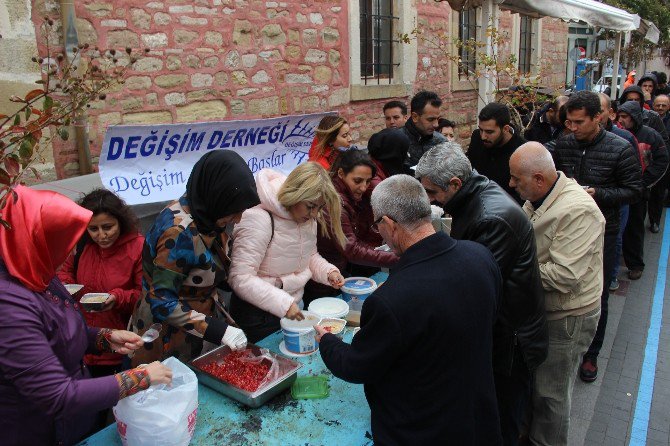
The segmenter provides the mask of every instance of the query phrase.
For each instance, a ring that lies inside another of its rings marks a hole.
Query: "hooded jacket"
[[[423,135],[415,125],[411,118],[405,122],[405,124],[402,129],[410,141],[408,152],[408,157],[405,162],[408,170],[411,167],[416,166],[423,155],[425,153],[437,144],[447,141],[445,137],[440,133],[435,131],[430,135]]]
[[[642,90],[639,86],[632,86],[625,89],[620,98],[619,102],[622,104],[626,102],[628,94],[632,92],[635,92],[639,94],[641,98],[639,102],[642,109],[643,124],[657,131],[661,136],[666,146],[669,146],[669,136],[661,118],[658,113],[652,110],[648,110],[644,108],[645,101],[644,100],[644,94]]]
[[[643,183],[646,188],[650,188],[659,181],[666,171],[668,164],[668,153],[661,136],[658,132],[643,124],[642,110],[639,104],[633,101],[627,101],[619,107],[618,111],[630,115],[634,123],[634,127],[630,130],[636,137],[642,165],[642,177]]]
[[[244,212],[241,221],[235,227],[233,233],[233,245],[229,278],[229,284],[238,297],[269,313],[281,318],[285,315],[291,305],[299,302],[302,298],[305,284],[311,279],[323,284],[328,284],[328,273],[339,270],[317,253],[317,223],[313,219],[300,225],[293,220],[288,210],[278,202],[277,194],[286,179],[284,175],[270,169],[263,169],[258,173],[256,181],[261,204]],[[272,230],[272,223],[270,213],[274,222],[274,234]]]
[[[453,216],[451,236],[459,240],[471,240],[482,244],[491,251],[501,271],[503,282],[503,292],[493,332],[493,366],[496,373],[507,375],[511,373],[516,349],[520,348],[527,367],[531,372],[546,359],[548,340],[544,298],[536,252],[536,245],[532,225],[520,207],[499,185],[473,170],[471,177],[444,207],[445,212]]]
[[[82,295],[91,292],[104,292],[114,294],[116,298],[116,303],[114,308],[108,311],[96,312],[83,312],[84,317],[88,326],[95,327],[125,330],[142,290],[142,254],[144,239],[142,235],[135,233],[128,233],[120,236],[112,246],[106,249],[101,249],[95,242],[90,242],[85,245],[78,263],[76,272],[74,266],[74,255],[70,255],[61,269],[58,273],[58,277],[63,283],[72,284],[81,284],[85,287],[76,295]],[[122,363],[122,355],[111,353],[104,353],[100,355],[87,355],[84,361],[90,365],[113,365]]]
[[[642,175],[639,159],[639,155],[634,152],[632,146],[624,139],[602,129],[593,140],[588,142],[578,141],[573,134],[559,138],[552,153],[557,170],[563,171],[568,178],[573,178],[581,185],[595,188],[594,198],[606,220],[606,235],[617,234],[619,229],[620,215],[620,206],[636,202],[642,194]]]

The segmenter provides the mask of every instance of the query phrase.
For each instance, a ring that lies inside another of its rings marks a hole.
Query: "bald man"
[[[558,446],[567,444],[572,392],[580,361],[593,339],[600,316],[600,298],[603,288],[603,246],[605,227],[605,219],[592,197],[574,180],[557,171],[549,151],[540,143],[528,142],[517,149],[510,158],[511,187],[526,201],[523,208],[534,228],[541,279],[544,291],[549,337],[548,358],[536,369],[532,395],[532,418],[530,438],[532,444]]]

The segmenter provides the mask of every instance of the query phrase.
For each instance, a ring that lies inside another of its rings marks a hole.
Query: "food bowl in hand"
[[[80,299],[80,303],[84,311],[101,311],[103,308],[110,295],[109,293],[87,293]]]

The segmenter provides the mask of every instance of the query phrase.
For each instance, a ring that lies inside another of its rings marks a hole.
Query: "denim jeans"
[[[622,244],[623,234],[628,220],[629,210],[629,205],[622,205],[620,209],[620,225],[619,232],[617,237],[616,252],[616,260],[614,263],[614,268],[612,274],[612,281],[617,278],[619,273],[622,253]],[[608,282],[605,286],[609,286]]]
[[[563,319],[547,321],[548,328],[549,346],[547,359],[536,369],[532,393],[532,419],[530,431],[530,442],[535,445],[558,446],[567,445],[571,405],[571,396],[581,358],[589,346],[594,336],[600,315],[600,309],[598,308],[586,314],[579,316],[571,316]]]

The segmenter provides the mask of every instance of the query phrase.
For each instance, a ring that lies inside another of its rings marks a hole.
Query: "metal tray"
[[[195,373],[201,383],[224,395],[245,405],[254,408],[260,407],[269,400],[291,386],[296,379],[298,369],[303,366],[297,362],[279,355],[273,352],[269,352],[273,357],[279,361],[280,366],[284,372],[279,378],[271,382],[252,393],[235,387],[228,383],[217,378],[202,370],[201,367],[212,362],[221,362],[225,356],[231,352],[230,348],[226,346],[221,346],[192,360],[188,365]],[[260,352],[260,347],[253,344],[248,344],[247,348]]]

